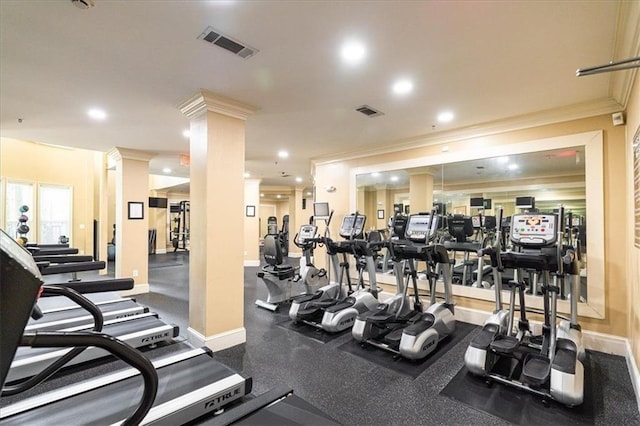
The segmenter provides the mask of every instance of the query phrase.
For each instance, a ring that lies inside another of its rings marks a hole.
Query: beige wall
[[[73,191],[73,227],[70,244],[78,249],[84,254],[93,254],[93,230],[94,210],[94,173],[95,155],[102,155],[93,151],[61,148],[29,142],[6,138],[0,138],[0,176],[4,185],[7,180],[17,180],[30,182],[36,184],[50,184],[70,186]],[[35,220],[33,206],[32,211],[30,217]],[[34,194],[37,194],[37,186],[34,186]],[[0,215],[5,215],[3,210]]]
[[[627,180],[624,164],[626,164],[625,131],[624,127],[614,127],[609,114],[601,116],[492,135],[446,143],[450,153],[462,152],[471,149],[482,149],[547,138],[599,130],[603,130],[604,170],[604,215],[606,219],[604,226],[605,238],[603,242],[605,251],[605,294],[606,302],[604,319],[583,318],[579,319],[585,329],[621,336],[629,336],[628,308],[629,286],[627,277],[626,256],[627,247],[620,241],[626,241],[628,231],[626,225],[628,221],[626,192]],[[337,188],[332,194],[319,190],[318,201],[329,201],[337,219],[348,212],[350,200],[349,185],[349,172],[353,168],[442,154],[443,143],[347,161],[335,161],[323,163],[318,160],[315,165],[317,188],[323,188],[331,184]],[[461,306],[491,311],[492,303],[475,299],[457,297],[456,302]],[[339,224],[335,219],[332,224],[332,233]]]
[[[633,219],[634,209],[634,203],[629,203],[628,215],[631,219],[627,228],[628,240],[627,247],[628,255],[627,282],[629,286],[629,294],[627,307],[629,311],[629,336],[633,353],[637,364],[640,364],[640,250],[634,244],[634,223]],[[633,168],[633,137],[640,127],[640,73],[636,72],[636,77],[631,96],[628,105],[626,117],[627,118],[626,135],[627,165],[627,176],[628,200],[634,200],[634,192],[633,181],[634,177]]]

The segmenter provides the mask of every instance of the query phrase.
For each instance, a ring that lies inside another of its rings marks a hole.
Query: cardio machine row
[[[277,246],[265,241],[265,259],[267,263],[258,274],[267,288],[267,301],[276,306],[290,301],[289,314],[290,319],[332,334],[351,328],[353,338],[364,345],[372,345],[410,359],[422,359],[435,350],[438,342],[455,331],[455,321],[450,276],[444,266],[449,262],[446,250],[432,241],[437,227],[437,215],[427,213],[412,215],[407,221],[395,223],[402,238],[383,240],[378,232],[372,232],[364,239],[366,216],[356,213],[343,217],[339,233],[343,240],[334,241],[326,231],[320,238],[315,224],[316,214],[310,224],[302,226],[294,241],[303,251],[298,282],[291,266],[282,263],[282,258],[277,251]],[[380,292],[376,282],[376,261],[381,249],[385,247],[392,252],[396,268],[396,294],[383,301],[379,299]],[[416,261],[427,262],[431,290],[431,303],[424,313],[418,290]],[[335,281],[328,280],[328,272],[316,270],[310,257],[317,244],[325,247]],[[444,271],[445,300],[441,304],[436,301],[435,287],[439,270]],[[355,289],[351,282],[349,270],[349,256],[354,258],[358,273]],[[325,279],[325,284],[314,288],[320,275]],[[410,300],[408,289],[412,284],[414,303]],[[369,286],[365,286],[363,274],[368,273]],[[303,278],[309,276],[315,277],[313,283]],[[328,231],[331,214],[325,220]],[[258,306],[265,307],[263,301],[256,301]]]
[[[423,359],[436,349],[440,341],[455,332],[454,304],[452,298],[452,270],[449,254],[452,246],[436,240],[439,227],[439,215],[429,212],[394,218],[392,238],[382,241],[375,232],[363,239],[365,216],[355,213],[344,217],[340,229],[341,241],[333,241],[327,232],[320,238],[315,224],[304,225],[294,240],[304,253],[297,275],[294,267],[282,263],[282,257],[277,254],[269,259],[270,253],[265,244],[267,264],[258,275],[271,280],[271,286],[278,286],[282,296],[274,305],[290,303],[289,314],[292,321],[305,324],[332,334],[350,328],[353,338],[364,345],[372,345],[413,360]],[[571,298],[571,320],[558,321],[557,300],[566,281],[576,295],[579,287],[579,269],[576,250],[563,239],[564,211],[557,213],[530,212],[511,216],[510,250],[502,251],[501,238],[496,238],[493,245],[477,245],[478,257],[488,256],[494,281],[502,284],[504,271],[513,270],[513,280],[508,280],[507,287],[510,293],[508,308],[504,308],[502,301],[503,286],[494,286],[496,307],[494,313],[471,342],[463,360],[470,373],[490,382],[500,382],[570,406],[581,405],[584,392],[584,348],[577,318],[577,298]],[[540,275],[544,306],[544,319],[542,335],[534,336],[527,317],[525,298],[526,287],[525,272]],[[393,263],[397,289],[396,294],[383,301],[378,300],[380,292],[376,284],[376,259],[385,247]],[[328,272],[316,270],[310,257],[318,244],[325,247],[336,281],[330,281]],[[420,261],[428,265],[419,275],[429,281],[430,305],[424,310],[420,300],[417,283],[419,274],[415,266]],[[358,272],[358,283],[355,291],[350,284],[348,255],[354,256]],[[437,302],[435,288],[440,281],[444,289],[444,301]],[[369,286],[365,288],[362,273],[366,270],[369,276]],[[324,285],[314,288],[318,276],[326,280]],[[303,280],[308,273],[314,276],[316,281]],[[408,287],[413,286],[413,301],[408,296]],[[292,293],[292,283],[298,283],[298,288]],[[520,313],[519,321],[514,320],[517,309]],[[281,270],[288,270],[287,275],[278,275]],[[498,222],[502,224],[502,210]]]

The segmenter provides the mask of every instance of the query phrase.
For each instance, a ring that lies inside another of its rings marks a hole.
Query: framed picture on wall
[[[378,210],[377,211],[377,219],[384,219],[384,209],[380,209]]]
[[[246,217],[255,217],[256,210],[254,205],[247,205],[246,208]]]
[[[133,220],[139,220],[144,219],[144,203],[142,202],[128,202],[128,219]]]

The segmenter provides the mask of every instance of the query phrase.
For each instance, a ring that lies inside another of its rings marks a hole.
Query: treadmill
[[[104,321],[102,332],[121,340],[134,348],[140,348],[171,340],[179,335],[179,330],[177,326],[168,324],[158,318],[157,314],[148,312],[140,315]],[[33,376],[51,364],[71,350],[71,348],[41,348],[19,347],[16,352],[7,377],[7,382],[13,382]],[[90,347],[64,365],[66,367],[101,358],[110,354],[102,348]],[[92,331],[93,321],[90,325],[84,325],[69,328],[59,329],[52,328],[46,330],[65,333],[74,332],[83,332]]]
[[[26,326],[25,331],[47,330],[56,330],[73,327],[92,325],[94,321],[93,316],[88,313],[82,307],[63,296],[55,296],[53,297],[45,297],[39,300],[38,304],[42,313],[42,317],[38,319],[31,318]],[[104,320],[118,319],[129,317],[149,312],[148,308],[138,304],[133,298],[123,298],[113,291],[108,294],[104,295],[97,293],[100,297],[87,297],[101,310]]]
[[[42,277],[33,260],[19,244],[0,229],[0,264],[2,268],[0,315],[4,318],[10,317],[14,320],[0,322],[2,337],[0,356],[0,382],[4,387],[17,346],[46,347],[81,347],[98,346],[106,349],[134,367],[122,369],[105,376],[95,377],[43,393],[3,407],[0,413],[0,423],[5,424],[107,424],[183,424],[204,415],[216,412],[229,403],[239,399],[251,391],[252,382],[212,359],[209,349],[195,349],[164,357],[152,363],[140,353],[107,334],[92,332],[69,332],[65,333],[45,332],[32,333],[23,331],[42,285]]]

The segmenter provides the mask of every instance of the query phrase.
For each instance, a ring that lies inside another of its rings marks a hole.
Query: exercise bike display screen
[[[339,234],[344,238],[348,238],[362,234],[364,226],[366,219],[365,215],[349,215],[344,217],[341,226]]]
[[[417,242],[425,242],[432,239],[435,234],[437,227],[438,218],[430,215],[411,215],[406,226],[405,238]]]
[[[557,215],[553,214],[530,214],[517,214],[512,216],[511,229],[511,239],[515,244],[524,245],[550,245],[555,243],[557,238]]]
[[[296,240],[297,240],[298,244],[302,244],[306,243],[306,241],[315,237],[317,233],[317,226],[313,225],[303,225],[300,229]]]

